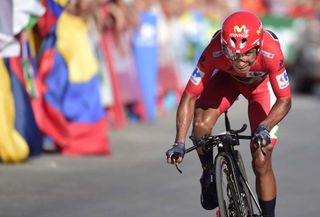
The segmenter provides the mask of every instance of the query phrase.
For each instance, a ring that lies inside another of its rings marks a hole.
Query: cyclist
[[[193,119],[193,126],[192,135],[198,139],[197,143],[201,143],[203,137],[210,134],[219,116],[225,112],[241,93],[248,101],[248,115],[253,138],[250,145],[251,149],[253,170],[256,177],[256,189],[263,216],[271,217],[275,216],[276,192],[276,182],[272,167],[272,152],[277,139],[278,124],[286,115],[291,107],[291,101],[290,86],[279,41],[276,35],[272,32],[263,28],[261,20],[253,13],[246,11],[238,11],[231,14],[224,20],[221,30],[217,31],[208,45],[203,52],[181,98],[177,111],[176,122],[176,136],[174,146],[166,152],[168,164],[173,164],[171,157],[174,153],[181,155],[176,163],[181,163],[185,153],[185,140],[188,129]],[[200,180],[201,186],[201,203],[204,209],[211,210],[218,206],[216,193],[214,167],[212,151],[205,152],[199,148],[197,151],[203,170]],[[258,149],[257,140],[262,141],[266,156]]]

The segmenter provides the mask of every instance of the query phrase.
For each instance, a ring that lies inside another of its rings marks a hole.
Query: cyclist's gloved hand
[[[260,142],[262,146],[266,146],[270,144],[271,143],[271,139],[269,131],[265,125],[261,124],[256,129],[253,134],[253,140],[255,144],[258,144]]]
[[[186,151],[184,143],[180,143],[176,142],[172,147],[171,149],[170,149],[166,152],[167,160],[168,163],[173,164],[175,160],[177,164],[181,163],[182,160]]]

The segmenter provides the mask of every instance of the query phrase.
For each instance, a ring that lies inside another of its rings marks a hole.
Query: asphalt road
[[[178,174],[174,167],[166,164],[164,153],[171,145],[174,138],[175,126],[175,112],[173,111],[160,117],[158,122],[150,124],[142,124],[132,123],[124,130],[110,132],[113,155],[109,158],[99,157],[64,157],[59,155],[45,154],[20,165],[0,165],[0,217],[165,217],[213,217],[215,212],[202,210],[199,201],[199,194],[200,190],[199,179],[201,171],[199,162],[195,152],[186,156],[181,167],[183,174]],[[319,216],[320,210],[320,189],[319,185],[320,175],[320,154],[319,133],[320,117],[319,113],[320,103],[320,96],[294,96],[292,109],[286,119],[281,122],[280,138],[273,156],[275,171],[278,183],[277,216],[284,217]],[[232,127],[240,127],[243,122],[247,122],[247,115],[246,102],[241,98],[229,111]],[[253,186],[253,177],[250,165],[249,145],[245,143],[240,148],[246,163],[250,182]],[[223,132],[223,123],[221,118],[213,133]]]

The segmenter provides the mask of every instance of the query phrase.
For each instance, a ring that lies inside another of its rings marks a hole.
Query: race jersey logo
[[[262,55],[271,59],[275,58],[274,57],[274,54],[263,50],[261,50]]]
[[[276,76],[276,78],[279,88],[282,89],[287,88],[285,87],[289,86],[289,79],[288,75],[286,71],[285,71],[281,74]]]
[[[192,74],[190,79],[191,81],[194,85],[198,85],[201,81],[201,80],[204,75],[203,71],[202,73],[197,67]]]

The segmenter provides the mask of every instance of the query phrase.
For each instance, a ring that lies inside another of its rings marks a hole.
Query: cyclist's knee
[[[194,145],[197,146],[201,146],[205,144],[206,140],[204,137],[207,136],[211,135],[212,126],[202,121],[195,121],[193,126],[193,130],[192,135],[194,137],[193,142]],[[204,155],[206,152],[204,152],[203,148],[198,148],[197,150],[198,154]]]
[[[263,157],[257,157],[253,159],[252,164],[253,170],[256,176],[263,176],[267,174],[268,172],[272,170],[271,158]]]
[[[210,135],[213,127],[215,124],[220,114],[218,110],[216,109],[212,109],[206,110],[208,109],[197,108],[195,112],[193,123],[193,126],[192,135],[197,138],[201,138],[206,135]]]
[[[210,135],[212,130],[212,125],[202,120],[195,120],[193,124],[193,135],[198,138],[200,138],[206,135]]]

